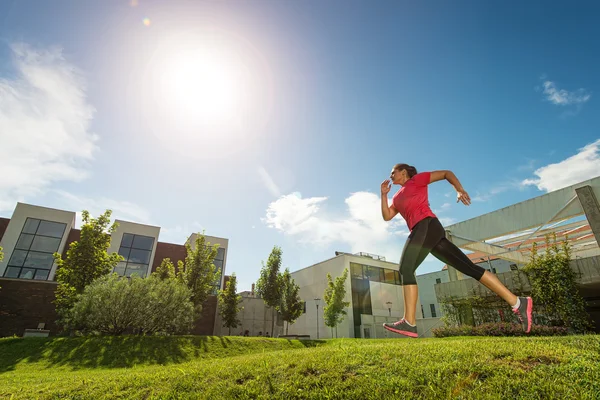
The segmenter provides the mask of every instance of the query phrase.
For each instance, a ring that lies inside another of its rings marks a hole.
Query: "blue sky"
[[[597,49],[600,7],[591,2],[575,5],[530,2],[526,5],[495,2],[365,2],[169,1],[126,0],[101,2],[43,1],[5,1],[0,3],[0,144],[0,216],[10,217],[16,201],[76,211],[87,209],[96,215],[109,207],[115,218],[162,226],[160,240],[181,244],[195,230],[230,239],[227,271],[238,274],[240,291],[250,289],[274,244],[283,247],[283,265],[293,271],[334,256],[334,251],[378,253],[397,263],[407,234],[404,221],[382,222],[379,206],[379,186],[396,162],[414,164],[419,171],[451,169],[475,201],[469,208],[457,203],[451,186],[445,181],[430,186],[431,205],[446,226],[600,174],[600,115],[598,105],[600,58]],[[428,257],[417,273],[439,270],[443,263]]]

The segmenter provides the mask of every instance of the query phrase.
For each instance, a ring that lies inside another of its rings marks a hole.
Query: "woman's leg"
[[[416,328],[416,307],[418,296],[418,290],[415,272],[418,267],[429,253],[434,244],[438,242],[440,238],[440,232],[436,229],[430,229],[431,218],[427,218],[416,225],[410,235],[405,245],[400,262],[399,271],[401,283],[403,287],[404,307],[404,317],[399,321],[393,324],[384,324],[385,328],[400,334],[413,337],[417,337]]]
[[[455,268],[464,274],[470,276],[479,281],[489,289],[498,295],[510,305],[521,321],[524,329],[526,333],[530,332],[532,324],[532,311],[533,303],[531,297],[517,297],[492,273],[475,264],[455,245],[444,237],[431,251],[434,256],[450,266]]]
[[[474,278],[483,284],[506,301],[511,307],[516,305],[517,301],[517,297],[505,286],[499,280],[496,276],[483,268],[475,264],[455,245],[444,237],[432,250],[431,253],[443,262],[455,268],[464,274]]]

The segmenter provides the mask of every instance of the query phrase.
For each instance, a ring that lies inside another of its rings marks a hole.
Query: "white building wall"
[[[443,314],[439,303],[438,302],[435,291],[435,286],[438,282],[443,283],[451,281],[447,270],[443,270],[416,276],[419,293],[419,298],[422,306],[417,307],[417,315],[421,318],[440,318]],[[432,303],[435,309],[435,314],[434,316],[431,310]]]
[[[3,249],[4,257],[0,264],[0,277],[3,276],[11,256],[28,217],[52,222],[65,223],[66,225],[57,253],[63,254],[69,233],[75,224],[76,213],[72,212],[20,203],[17,204],[0,244]],[[53,280],[56,272],[56,264],[54,261],[47,280]]]
[[[323,316],[323,309],[325,305],[324,297],[324,293],[327,286],[327,273],[331,274],[332,278],[334,279],[341,275],[345,267],[349,267],[349,263],[342,255],[291,273],[292,278],[300,288],[299,293],[300,298],[306,302],[306,313],[302,314],[295,323],[289,326],[288,334],[293,335],[310,335],[311,339],[324,339],[332,337],[331,329],[326,326]],[[338,337],[353,337],[353,324],[352,305],[346,309],[347,314],[343,322],[338,326],[337,331]],[[348,277],[346,281],[346,292],[345,301],[351,302],[350,271],[348,271]],[[317,303],[314,298],[320,298],[317,318]],[[318,325],[318,336],[317,333],[317,323]],[[335,338],[335,330],[333,335]]]

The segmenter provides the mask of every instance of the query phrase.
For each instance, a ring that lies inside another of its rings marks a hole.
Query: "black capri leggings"
[[[455,245],[446,238],[445,231],[438,218],[427,217],[416,224],[408,238],[403,251],[399,266],[399,272],[402,285],[417,285],[416,280],[415,271],[430,252],[438,259],[448,265],[455,268],[464,274],[474,278],[479,281],[485,272],[485,269],[476,265]]]

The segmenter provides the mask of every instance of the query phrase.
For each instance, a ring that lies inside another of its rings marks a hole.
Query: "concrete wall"
[[[342,255],[291,273],[291,276],[300,287],[299,294],[300,298],[306,302],[306,313],[302,314],[296,322],[289,326],[288,334],[309,335],[312,339],[321,338],[319,339],[331,338],[331,329],[325,326],[323,315],[323,309],[325,305],[324,299],[324,292],[327,286],[327,273],[330,273],[334,280],[342,273],[345,267],[349,267],[348,261]],[[337,331],[338,337],[353,337],[353,320],[352,309],[350,305],[346,310],[348,314],[342,323],[338,326]],[[351,301],[350,270],[345,284],[346,292],[345,301]],[[317,318],[317,303],[314,298],[320,298]],[[318,336],[317,333],[317,319],[318,321]]]
[[[422,318],[438,318],[442,316],[442,311],[438,302],[434,287],[438,280],[442,283],[449,282],[450,280],[448,270],[443,270],[420,275],[416,275],[419,293],[419,298],[422,306],[417,306],[417,315]],[[431,311],[431,304],[433,304],[435,311],[435,317]]]
[[[0,247],[3,247],[4,259],[0,263],[0,277],[4,276],[9,261],[28,217],[53,222],[62,223],[67,224],[59,244],[58,253],[62,253],[65,247],[70,230],[74,227],[76,214],[72,212],[42,207],[21,203],[17,203],[16,207],[0,242]],[[50,270],[47,280],[53,280],[57,266],[54,261]]]
[[[258,336],[260,332],[262,337],[268,332],[270,337],[277,337],[285,333],[284,324],[279,318],[276,322],[274,333],[272,330],[272,309],[266,306],[262,298],[251,296],[243,296],[241,306],[243,308],[238,314],[238,318],[242,324],[235,328],[231,328],[231,335],[242,335],[247,329],[250,336]],[[223,336],[229,335],[229,328],[223,327],[223,322],[221,316],[217,313],[215,328],[215,334]]]

